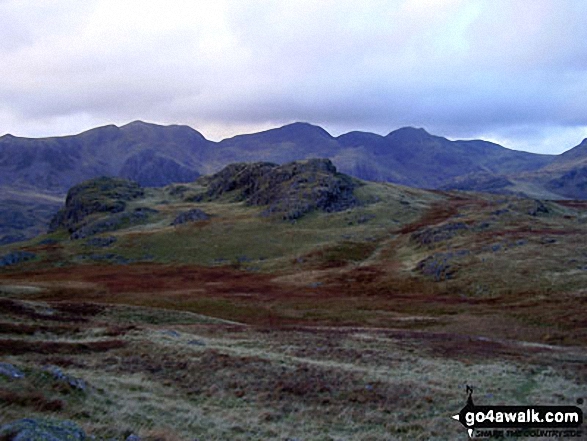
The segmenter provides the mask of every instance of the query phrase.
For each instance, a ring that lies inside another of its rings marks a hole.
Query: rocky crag
[[[196,181],[207,188],[205,195],[201,195],[200,199],[215,200],[227,195],[237,201],[244,201],[248,205],[268,207],[261,214],[278,216],[286,220],[294,220],[313,210],[332,212],[345,210],[356,206],[358,202],[354,195],[354,190],[361,182],[339,172],[329,159],[309,159],[280,165],[264,162],[231,164],[216,174],[200,178]]]

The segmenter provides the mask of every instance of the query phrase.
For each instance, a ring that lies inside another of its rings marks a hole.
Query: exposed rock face
[[[196,171],[179,163],[173,159],[161,156],[157,154],[152,150],[146,150],[140,152],[135,155],[128,158],[119,172],[119,176],[138,182],[143,186],[154,187],[163,186],[172,182],[187,182],[195,180],[200,174]]]
[[[54,231],[59,228],[65,228],[71,233],[81,228],[86,218],[95,213],[119,213],[125,210],[126,202],[144,196],[144,190],[140,185],[134,182],[116,178],[103,177],[83,182],[71,188],[67,196],[65,206],[53,218],[50,223],[49,231]]]
[[[207,197],[213,200],[227,193],[233,195],[234,199],[244,201],[249,205],[266,206],[265,215],[275,214],[289,220],[296,219],[313,210],[319,210],[328,212],[341,211],[355,206],[357,202],[352,192],[360,183],[347,175],[338,173],[329,159],[311,159],[280,165],[265,162],[248,164],[244,163],[232,164],[212,176],[200,178],[199,183],[207,186]]]

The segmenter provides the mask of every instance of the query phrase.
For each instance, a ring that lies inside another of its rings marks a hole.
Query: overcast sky
[[[164,124],[188,124],[213,140],[304,120],[321,126],[335,136],[354,129],[384,134],[406,125],[426,128],[429,132],[452,139],[481,138],[498,142],[507,147],[543,153],[559,153],[580,143],[587,135],[587,1],[579,0],[380,0],[162,0],[0,0],[0,133],[32,137],[71,134],[109,123],[121,125],[137,119]]]

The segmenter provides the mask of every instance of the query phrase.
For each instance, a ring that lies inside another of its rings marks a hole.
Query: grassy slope
[[[171,188],[148,191],[146,197],[129,203],[129,210],[145,205],[160,210],[148,223],[104,234],[118,239],[107,248],[93,248],[55,233],[56,244],[40,245],[41,237],[23,247],[38,254],[37,260],[2,272],[2,292],[3,324],[2,358],[23,367],[30,375],[22,383],[0,379],[2,421],[30,414],[72,418],[100,436],[122,437],[130,429],[149,439],[320,439],[370,440],[387,439],[453,439],[464,434],[461,427],[447,417],[464,405],[463,383],[476,385],[481,403],[571,404],[584,395],[587,330],[584,314],[587,260],[584,256],[587,203],[544,203],[511,197],[431,193],[385,184],[366,184],[356,194],[366,204],[342,213],[313,213],[293,223],[258,216],[261,209],[229,201],[189,203]],[[94,389],[85,393],[64,390],[39,370],[50,362],[88,381]],[[211,215],[210,220],[173,227],[169,225],[179,212],[198,207]],[[62,319],[41,317],[14,307],[14,302],[40,311],[66,309]],[[95,259],[94,254],[109,254],[133,260],[121,266]],[[203,189],[190,183],[183,195],[198,194]],[[209,317],[238,322],[232,325]]]
[[[273,327],[252,327],[230,324],[196,315],[148,308],[71,303],[49,304],[26,302],[24,312],[14,306],[23,304],[6,288],[0,306],[2,313],[0,351],[4,361],[13,363],[25,372],[25,379],[10,380],[0,377],[0,423],[27,415],[73,419],[97,437],[122,439],[132,431],[146,439],[273,440],[296,439],[329,440],[456,439],[465,435],[462,428],[448,417],[464,405],[464,383],[476,385],[477,402],[532,403],[570,403],[584,394],[585,371],[579,366],[587,360],[583,351],[568,349],[563,351],[546,346],[527,347],[520,343],[461,338],[445,334],[359,328],[304,327],[285,330]],[[83,392],[54,379],[40,368],[47,365],[58,365],[66,374],[88,382]],[[30,335],[30,323],[38,331]]]

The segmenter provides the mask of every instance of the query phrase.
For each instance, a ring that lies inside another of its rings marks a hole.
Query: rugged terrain
[[[525,196],[543,199],[587,199],[584,164],[587,156],[583,143],[559,156],[534,154],[510,150],[499,145],[481,140],[455,141],[430,134],[423,129],[407,127],[392,131],[386,136],[363,132],[352,132],[334,137],[320,127],[305,123],[295,123],[263,132],[238,136],[218,142],[209,141],[197,131],[187,126],[162,126],[136,121],[121,127],[109,125],[71,136],[31,139],[7,135],[0,137],[0,201],[4,208],[0,226],[0,243],[8,243],[30,238],[42,232],[70,188],[88,179],[104,176],[131,179],[146,187],[160,187],[173,183],[193,181],[196,177],[217,172],[230,163],[262,161],[283,164],[291,161],[316,157],[329,158],[340,171],[359,179],[396,183],[419,188],[478,191]]]
[[[477,404],[578,404],[587,399],[587,319],[586,201],[545,201],[514,196],[420,190],[392,184],[361,181],[338,172],[329,160],[310,160],[280,165],[266,162],[232,165],[191,182],[150,189],[123,179],[94,179],[73,187],[51,223],[52,232],[20,244],[0,247],[0,360],[23,375],[0,374],[0,424],[26,416],[72,421],[99,438],[124,439],[133,433],[147,440],[236,439],[315,440],[466,439],[465,430],[450,417],[465,404],[465,384],[474,385]]]

